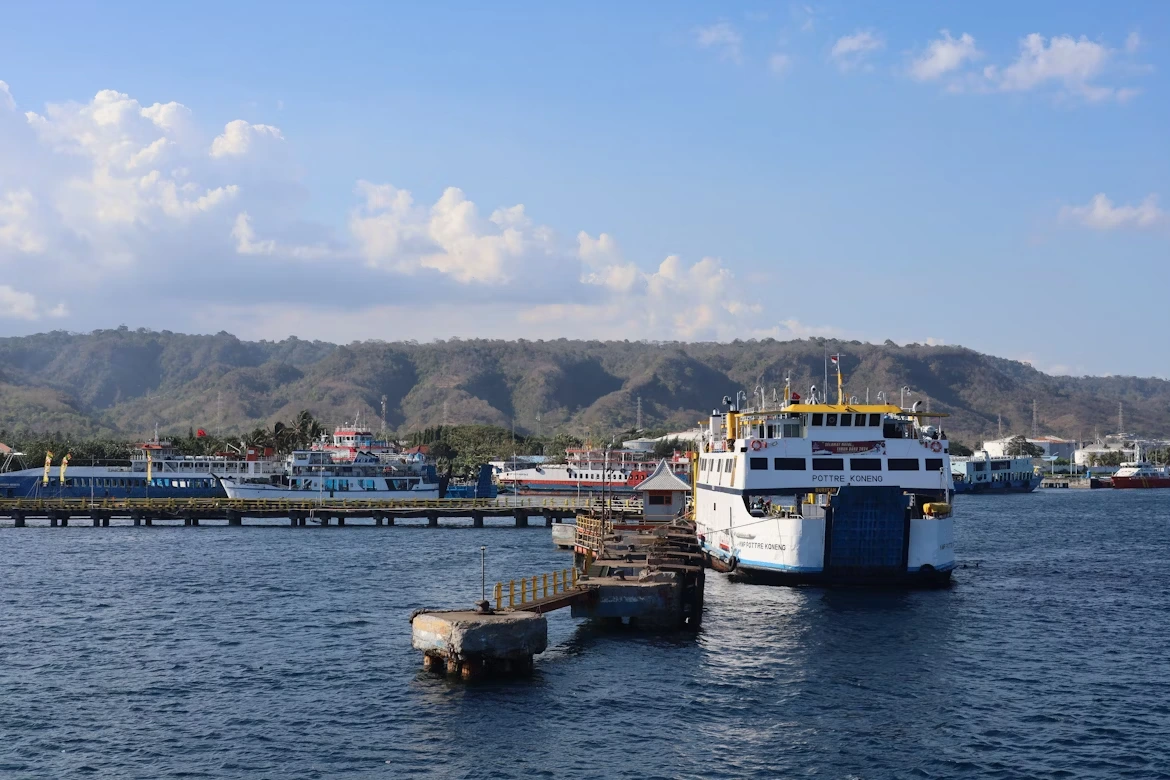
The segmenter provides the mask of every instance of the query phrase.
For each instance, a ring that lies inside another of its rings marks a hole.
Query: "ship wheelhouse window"
[[[837,424],[838,413],[827,413],[826,416],[825,425],[830,427],[838,425]]]
[[[943,468],[943,459],[939,458],[927,458],[925,462],[925,471],[941,471]]]
[[[752,470],[767,470],[768,466],[768,459],[765,457],[751,457],[749,460],[749,468]]]
[[[774,458],[773,466],[775,470],[797,471],[805,471],[807,468],[806,458]]]
[[[880,458],[850,458],[850,467],[851,471],[882,471],[882,462]]]
[[[844,471],[844,458],[818,458],[814,457],[812,460],[813,471]]]
[[[795,423],[783,423],[783,438],[801,438],[802,436],[801,424],[799,422]]]
[[[875,427],[881,425],[881,415],[876,413],[869,415],[869,425]]]
[[[823,413],[814,413],[810,416],[812,417],[811,426],[823,426]]]
[[[840,426],[845,427],[851,426],[853,417],[853,415],[849,413],[844,413],[840,415]]]
[[[921,463],[918,458],[890,458],[888,461],[888,471],[919,471]]]

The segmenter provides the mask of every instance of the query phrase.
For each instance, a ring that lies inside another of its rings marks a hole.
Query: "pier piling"
[[[438,513],[434,511],[429,511],[426,513],[427,523],[428,527],[438,527],[438,523],[439,519]]]

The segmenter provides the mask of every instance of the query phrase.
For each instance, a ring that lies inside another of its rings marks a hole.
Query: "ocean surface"
[[[957,570],[951,589],[921,592],[871,592],[745,585],[709,574],[704,624],[697,638],[606,633],[558,612],[550,620],[550,646],[530,679],[467,685],[424,674],[410,643],[408,616],[415,607],[468,605],[480,596],[480,545],[486,546],[488,582],[562,568],[570,557],[552,547],[547,528],[360,528],[0,528],[0,777],[250,778],[417,777],[452,778],[775,778],[1170,778],[1170,492],[1063,491],[1018,496],[960,496],[957,503]]]

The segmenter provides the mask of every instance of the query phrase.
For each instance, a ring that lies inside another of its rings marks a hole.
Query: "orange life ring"
[[[941,452],[942,448],[942,443],[936,440],[930,445],[931,451],[936,453]]]
[[[758,451],[763,448],[763,443],[759,439],[751,441],[751,447],[753,451]]]

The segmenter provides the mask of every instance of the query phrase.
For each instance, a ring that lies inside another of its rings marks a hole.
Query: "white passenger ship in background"
[[[262,476],[223,476],[220,481],[228,497],[235,499],[361,501],[395,499],[434,499],[439,497],[440,488],[433,464],[427,463],[420,455],[417,460],[388,463],[372,453],[358,453],[345,461],[335,461],[333,453],[327,450],[301,450],[288,455],[279,473]]]
[[[950,498],[953,487],[947,440],[941,429],[923,424],[924,418],[946,417],[888,404],[819,403],[814,386],[809,403],[803,403],[786,388],[783,402],[739,410],[725,397],[726,412],[713,411],[699,457],[695,493],[695,517],[701,545],[712,567],[754,579],[786,583],[891,583],[936,585],[948,582],[955,564]],[[843,397],[838,373],[838,399]]]

